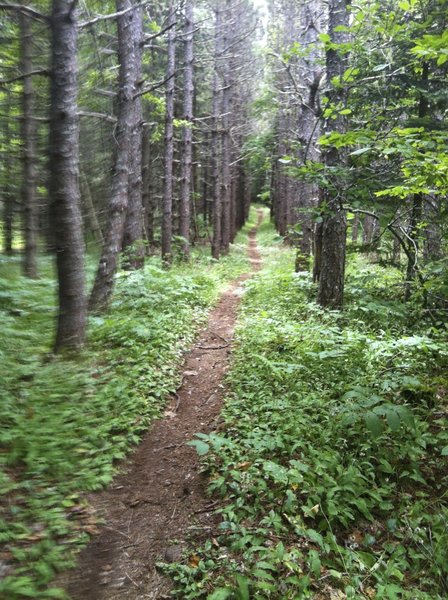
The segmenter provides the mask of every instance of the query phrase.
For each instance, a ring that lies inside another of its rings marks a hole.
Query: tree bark
[[[33,279],[37,277],[37,249],[38,227],[38,213],[36,201],[36,175],[35,171],[36,149],[36,129],[34,117],[34,93],[32,77],[30,74],[33,70],[32,58],[33,50],[33,41],[31,23],[31,17],[24,13],[20,13],[20,34],[21,72],[24,77],[22,99],[22,121],[21,126],[23,167],[22,200],[24,215],[24,234],[25,248],[23,264],[24,275]]]
[[[405,301],[409,300],[412,294],[413,287],[413,283],[416,278],[418,268],[419,254],[421,242],[420,226],[423,214],[423,193],[417,193],[413,195],[412,204],[412,210],[410,218],[408,239],[409,241],[409,249],[407,265],[405,295]],[[423,119],[427,115],[428,109],[428,101],[425,93],[428,84],[429,70],[428,63],[423,63],[421,87],[418,109],[418,115],[419,119]]]
[[[154,242],[154,216],[156,205],[154,201],[154,196],[151,184],[151,179],[152,175],[151,170],[151,141],[150,132],[148,127],[144,127],[142,134],[142,201],[144,214],[145,228],[145,233],[148,246],[148,253],[151,246]]]
[[[99,223],[98,218],[88,180],[83,170],[81,168],[80,173],[81,190],[84,208],[90,228],[94,235],[97,242],[102,246],[104,242],[103,232]]]
[[[129,157],[128,206],[124,230],[122,247],[125,252],[124,267],[132,269],[142,268],[144,261],[145,252],[144,241],[144,222],[142,196],[142,127],[143,121],[142,100],[139,94],[142,78],[143,25],[142,7],[137,5],[133,13],[132,26],[132,42],[134,49],[134,58],[133,83],[134,95],[132,103],[132,124],[130,153]]]
[[[90,298],[90,310],[95,311],[100,311],[106,308],[110,301],[113,292],[115,275],[118,267],[119,255],[121,250],[129,196],[130,147],[132,138],[134,122],[134,103],[136,77],[134,76],[136,59],[135,54],[135,45],[133,39],[133,24],[135,17],[135,11],[129,11],[117,18],[119,71],[118,80],[119,85],[118,96],[117,122],[115,135],[116,145],[116,154],[111,186],[107,229],[95,281]],[[116,0],[117,13],[132,7],[131,0]]]
[[[183,128],[183,138],[181,162],[180,212],[180,235],[183,239],[182,248],[182,255],[185,261],[189,258],[190,248],[190,218],[193,146],[193,128],[194,76],[194,41],[193,37],[194,25],[193,18],[194,4],[193,0],[187,0],[185,7],[185,15],[184,38],[185,47],[184,58],[184,95],[183,118],[187,123]]]
[[[55,344],[55,351],[66,349],[76,349],[82,346],[85,340],[86,316],[84,249],[79,183],[79,124],[77,112],[77,25],[74,14],[72,0],[53,0],[50,22],[51,28],[51,75],[49,164],[50,174],[49,191],[55,240],[58,281],[59,311]]]
[[[341,308],[343,304],[345,269],[346,239],[346,217],[341,200],[341,182],[337,179],[323,189],[323,198],[326,209],[323,216],[322,231],[322,263],[319,282],[318,302],[322,307]],[[342,78],[346,68],[347,60],[341,49],[335,49],[331,47],[326,50],[326,68],[327,84],[330,88],[328,93],[329,105],[343,106],[345,102],[345,91],[342,84]],[[349,25],[347,6],[348,0],[329,0],[329,26],[328,31],[332,44],[346,43],[348,39],[347,29]],[[330,168],[345,164],[345,155],[333,147],[329,147],[323,154],[323,163]],[[338,113],[335,120],[327,119],[325,123],[325,133],[335,132],[342,133],[346,130],[345,118]],[[338,77],[341,85],[336,87],[331,83]]]
[[[12,255],[13,251],[13,237],[14,215],[14,195],[12,191],[11,182],[12,177],[11,170],[11,160],[10,153],[7,152],[4,159],[4,173],[5,179],[4,183],[3,204],[3,244],[5,254]],[[2,139],[5,149],[10,141],[10,119],[9,117],[11,104],[10,91],[6,90],[5,108],[4,109],[5,114],[3,122],[2,133]]]
[[[352,222],[352,242],[357,245],[359,234],[360,219],[358,214],[355,214],[355,215]]]
[[[176,36],[175,25],[176,15],[172,0],[169,1],[169,8],[168,27],[170,27],[168,34],[168,56],[166,77],[167,79],[166,94],[165,137],[164,172],[164,181],[162,205],[163,205],[162,230],[162,261],[165,267],[170,266],[172,262],[173,206],[173,168],[174,146],[174,117],[175,83],[176,53],[175,42]]]
[[[230,124],[231,84],[229,59],[223,54],[221,58],[222,82],[223,89],[222,96],[222,162],[221,166],[222,172],[221,186],[222,218],[221,245],[221,253],[225,255],[229,252],[231,233],[231,151]],[[228,52],[227,48],[230,44],[230,38],[231,0],[226,0],[226,19],[224,25],[223,52]]]
[[[213,230],[212,253],[213,258],[219,259],[221,252],[222,226],[222,209],[221,186],[221,174],[219,166],[219,160],[221,140],[220,129],[220,120],[219,109],[220,103],[219,76],[218,72],[223,45],[222,36],[222,12],[217,6],[215,20],[215,53],[214,62],[212,111],[213,123],[211,137],[212,175],[213,211]]]

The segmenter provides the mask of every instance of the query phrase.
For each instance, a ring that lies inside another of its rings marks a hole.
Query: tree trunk
[[[183,128],[183,138],[181,162],[180,212],[180,235],[184,240],[182,244],[182,255],[185,261],[189,258],[190,248],[190,215],[193,147],[193,112],[194,90],[194,47],[193,32],[194,28],[193,17],[194,4],[192,0],[187,0],[185,7],[185,15],[184,38],[185,47],[184,56],[184,94],[183,119],[188,123]]]
[[[118,267],[119,254],[121,250],[128,203],[130,154],[130,147],[132,138],[134,119],[133,103],[135,94],[135,46],[133,42],[133,24],[135,17],[135,11],[130,10],[117,18],[118,40],[119,79],[117,123],[115,135],[116,145],[116,154],[111,186],[107,229],[94,285],[90,298],[90,310],[99,311],[107,307],[113,292],[115,275]],[[118,13],[132,7],[131,0],[116,0],[116,7]]]
[[[13,251],[13,235],[14,213],[14,196],[11,187],[11,181],[12,177],[11,170],[11,160],[10,153],[6,152],[4,159],[4,173],[5,179],[4,183],[3,206],[3,236],[4,252],[8,255],[12,255]],[[3,146],[6,148],[10,141],[11,132],[10,131],[10,117],[9,117],[11,102],[9,90],[6,90],[5,108],[4,109],[5,114],[3,122],[2,135]]]
[[[226,0],[226,21],[224,25],[223,53],[221,64],[221,68],[223,76],[222,109],[222,162],[221,166],[222,172],[221,188],[222,208],[221,253],[225,255],[229,252],[229,247],[231,235],[231,152],[230,121],[231,87],[230,76],[229,59],[225,54],[230,41],[230,26],[229,21],[231,17],[230,11],[231,5],[230,0]]]
[[[80,203],[79,176],[79,124],[77,112],[77,25],[74,14],[72,0],[53,0],[51,15],[51,73],[49,166],[50,172],[49,192],[51,203],[56,252],[58,280],[59,310],[55,347],[55,351],[80,348],[85,341],[86,315],[84,244]]]
[[[143,121],[142,100],[139,94],[142,78],[143,25],[142,20],[142,7],[137,5],[133,13],[132,26],[132,39],[134,59],[133,82],[134,95],[132,105],[132,121],[131,142],[129,159],[128,206],[123,236],[123,243],[122,247],[125,252],[124,267],[132,269],[142,268],[144,262],[145,251],[144,242],[144,222],[142,196],[142,127]]]
[[[416,278],[418,267],[419,254],[421,239],[420,225],[422,220],[423,210],[423,193],[417,193],[413,195],[412,206],[412,210],[410,219],[408,240],[410,241],[409,248],[406,277],[405,298],[406,301],[410,299],[413,287],[413,283]],[[423,119],[427,115],[428,109],[428,102],[425,91],[427,90],[429,71],[428,63],[423,63],[421,89],[418,110],[418,115],[419,119]]]
[[[343,304],[345,269],[346,231],[346,217],[340,197],[342,191],[342,182],[337,179],[323,189],[323,197],[326,208],[323,218],[322,229],[322,263],[319,284],[318,302],[322,307],[341,308]],[[326,69],[327,81],[330,89],[327,95],[330,105],[345,105],[345,91],[342,84],[342,78],[346,68],[347,61],[341,50],[330,48],[326,50]],[[332,43],[339,44],[348,42],[347,29],[349,25],[347,6],[347,0],[329,0],[329,33]],[[345,156],[334,147],[328,147],[323,154],[323,163],[330,168],[344,164]],[[346,126],[345,117],[338,114],[335,120],[327,119],[325,123],[325,133],[333,132],[344,133]],[[332,82],[338,77],[341,84],[335,87]]]
[[[217,6],[216,10],[215,27],[215,54],[214,63],[213,86],[212,111],[213,123],[211,137],[212,172],[213,200],[213,230],[212,253],[213,258],[219,259],[221,252],[222,228],[222,209],[221,186],[221,172],[219,166],[220,144],[221,144],[220,125],[221,122],[219,112],[220,101],[219,78],[218,71],[223,47],[222,36],[222,12]]]
[[[425,261],[439,260],[443,258],[442,241],[442,232],[439,224],[440,216],[440,206],[437,198],[429,196],[425,197],[424,210],[424,214],[427,224],[424,231],[424,242],[423,253]]]
[[[37,278],[37,248],[38,226],[38,213],[36,201],[36,176],[35,171],[36,149],[36,130],[33,112],[34,112],[34,93],[31,73],[33,69],[32,59],[33,49],[33,42],[31,24],[31,18],[24,13],[20,13],[20,22],[21,36],[20,40],[21,70],[23,76],[22,113],[21,133],[23,148],[23,167],[22,200],[24,215],[24,233],[25,249],[23,265],[24,274],[28,277]]]
[[[154,201],[154,196],[151,184],[151,141],[149,128],[145,127],[142,133],[142,201],[144,214],[145,228],[145,233],[148,246],[148,253],[151,246],[154,242],[154,216],[156,205]]]
[[[176,37],[175,24],[175,11],[172,0],[169,1],[169,11],[168,26],[171,26],[168,35],[168,54],[167,71],[166,100],[165,135],[164,176],[163,198],[162,202],[163,206],[162,231],[162,261],[165,266],[169,266],[172,262],[173,204],[173,168],[174,146],[174,116],[175,82],[176,54],[175,41]]]
[[[96,241],[102,246],[104,242],[104,237],[98,219],[96,210],[94,204],[93,199],[88,180],[82,168],[80,171],[80,175],[82,198],[84,202],[84,208],[90,228],[94,235]]]
[[[360,219],[358,214],[355,214],[352,223],[352,240],[353,244],[357,244],[358,240],[359,234]]]

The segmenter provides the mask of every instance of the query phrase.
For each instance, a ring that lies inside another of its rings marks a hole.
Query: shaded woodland
[[[448,161],[447,138],[448,0],[268,0],[180,0],[36,0],[32,2],[0,2],[0,292],[2,379],[0,458],[4,499],[1,509],[0,593],[8,600],[65,596],[51,583],[98,529],[81,494],[109,485],[121,461],[183,382],[178,365],[226,285],[254,269],[245,249],[256,233],[264,268],[246,284],[234,340],[221,339],[232,351],[226,383],[230,389],[218,431],[201,433],[193,440],[223,525],[207,539],[191,539],[183,559],[160,568],[171,581],[173,597],[188,599],[397,598],[435,600],[448,594],[447,549],[446,458],[448,454],[446,354],[448,295],[447,228]]]

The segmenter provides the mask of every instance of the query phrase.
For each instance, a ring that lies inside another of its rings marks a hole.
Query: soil
[[[104,524],[99,527],[99,532],[81,553],[77,568],[69,572],[57,583],[66,590],[73,600],[136,600],[169,598],[170,582],[155,566],[160,562],[173,562],[181,558],[192,535],[203,540],[212,536],[217,523],[214,513],[216,505],[206,493],[207,480],[200,472],[200,465],[196,451],[185,444],[198,432],[209,433],[218,427],[220,410],[225,392],[224,379],[229,363],[238,308],[243,290],[243,282],[251,277],[250,272],[233,281],[210,314],[207,326],[201,331],[193,348],[187,353],[183,367],[183,382],[161,419],[154,423],[134,453],[128,460],[110,488],[89,497],[89,501]],[[256,231],[263,218],[261,210],[258,215],[258,225],[249,235],[248,254],[251,262],[252,272],[259,270],[261,261],[256,242]]]

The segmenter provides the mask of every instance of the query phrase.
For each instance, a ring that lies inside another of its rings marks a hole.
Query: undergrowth
[[[230,255],[217,262],[208,258],[208,249],[197,251],[191,264],[174,266],[169,272],[161,269],[157,258],[149,259],[143,271],[119,274],[113,305],[106,315],[89,319],[89,348],[74,362],[50,354],[56,313],[53,269],[50,259],[41,259],[41,278],[33,282],[20,276],[18,258],[2,258],[0,265],[0,317],[2,322],[0,373],[2,401],[0,405],[0,492],[3,499],[0,508],[0,597],[12,600],[23,598],[60,598],[64,594],[50,585],[57,571],[70,566],[77,551],[96,530],[96,521],[81,493],[102,488],[110,482],[116,469],[116,463],[140,437],[154,417],[159,414],[167,397],[178,385],[177,367],[182,353],[191,342],[196,331],[227,281],[248,270],[246,252],[247,232],[254,223],[253,219],[238,237]],[[91,279],[95,265],[92,260],[89,269]]]
[[[439,321],[437,327],[426,321],[416,306],[402,304],[398,284],[402,276],[396,271],[368,263],[362,256],[353,257],[348,273],[346,311],[325,312],[314,303],[315,289],[307,272],[292,274],[293,252],[272,243],[275,239],[266,225],[260,234],[265,262],[263,272],[247,284],[237,335],[238,344],[229,378],[230,390],[220,431],[193,440],[210,478],[210,491],[221,499],[221,525],[180,564],[164,566],[173,578],[176,597],[184,599],[336,599],[349,598],[434,600],[448,597],[447,464],[448,446],[446,380],[447,353],[445,326]]]

